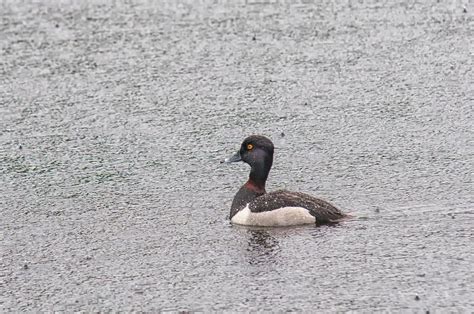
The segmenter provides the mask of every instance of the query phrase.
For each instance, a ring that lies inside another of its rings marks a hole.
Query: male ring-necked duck
[[[260,226],[285,226],[307,224],[324,224],[337,222],[348,216],[327,202],[304,193],[282,190],[266,193],[265,184],[273,162],[274,145],[268,138],[258,135],[251,135],[244,140],[239,151],[232,156],[224,160],[225,163],[243,161],[251,166],[249,179],[240,189],[235,196],[231,207],[230,218],[233,224]]]

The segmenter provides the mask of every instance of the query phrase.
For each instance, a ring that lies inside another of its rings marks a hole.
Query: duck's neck
[[[241,187],[235,196],[232,204],[231,208],[230,219],[239,211],[244,208],[250,202],[256,198],[266,193],[265,186],[266,181],[268,177],[269,172],[272,165],[272,158],[264,163],[252,165],[252,168],[249,177],[248,181]]]
[[[258,190],[265,190],[265,184],[273,162],[273,154],[269,154],[256,161],[251,163],[251,169],[249,177],[247,184],[251,187],[255,187]]]
[[[247,181],[246,185],[257,190],[265,190],[265,184],[268,177],[269,172],[272,165],[271,160],[270,163],[266,163],[256,164],[252,166],[248,181]]]

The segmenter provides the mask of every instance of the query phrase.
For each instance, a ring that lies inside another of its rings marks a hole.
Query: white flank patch
[[[310,214],[307,209],[300,207],[283,207],[271,211],[256,213],[251,212],[247,203],[247,206],[232,217],[231,222],[235,224],[257,226],[286,226],[308,224],[314,224],[316,221],[315,217]]]

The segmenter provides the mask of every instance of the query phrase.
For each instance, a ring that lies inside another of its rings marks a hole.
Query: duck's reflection
[[[257,229],[248,229],[248,245],[247,249],[248,257],[248,263],[252,265],[265,264],[273,264],[278,262],[278,256],[280,252],[280,247],[279,243],[267,230]]]
[[[240,232],[246,236],[247,244],[244,249],[244,255],[249,265],[265,265],[265,266],[283,263],[285,258],[283,251],[285,246],[291,245],[291,241],[284,241],[292,238],[304,236],[300,241],[308,240],[317,242],[324,241],[324,234],[328,232],[328,228],[338,227],[337,225],[323,226],[307,225],[292,227],[271,228],[242,226],[234,225],[233,228],[238,228]]]

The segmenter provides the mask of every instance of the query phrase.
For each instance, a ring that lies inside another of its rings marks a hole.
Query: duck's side
[[[231,218],[231,222],[235,224],[259,226],[286,226],[308,224],[322,224],[335,223],[347,217],[334,206],[327,202],[304,193],[281,190],[273,192],[256,197],[238,210],[234,214]]]

